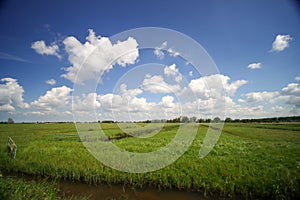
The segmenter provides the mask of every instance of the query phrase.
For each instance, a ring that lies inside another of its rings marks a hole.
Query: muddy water
[[[63,181],[59,183],[60,190],[67,196],[81,196],[83,195],[88,197],[92,200],[165,200],[169,199],[176,200],[198,200],[207,199],[202,195],[198,193],[187,192],[175,191],[160,191],[152,189],[137,189],[125,188],[121,186],[117,186],[97,185],[98,186],[77,182]]]
[[[119,185],[115,185],[109,186],[105,184],[93,185],[87,184],[83,182],[78,182],[66,181],[62,180],[58,182],[58,186],[63,196],[74,196],[72,197],[80,196],[84,196],[91,200],[166,200],[170,199],[175,200],[198,200],[221,199],[217,196],[204,197],[202,194],[194,192],[188,192],[172,190],[164,190],[160,191],[156,189],[147,188],[145,189],[135,189],[127,187],[123,187]],[[29,181],[34,180],[42,180],[42,177],[37,177],[24,174],[20,173],[12,173],[14,174],[4,172],[3,175],[5,177],[15,177],[22,178]]]

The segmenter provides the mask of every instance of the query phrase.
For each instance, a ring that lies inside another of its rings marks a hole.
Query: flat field
[[[78,135],[74,123],[59,123],[55,124],[0,124],[0,171],[7,174],[24,174],[55,179],[63,179],[75,181],[84,181],[91,184],[103,183],[108,184],[119,184],[136,188],[151,187],[159,190],[168,189],[198,192],[207,196],[214,195],[224,198],[233,198],[237,197],[248,198],[297,199],[300,195],[300,124],[254,124],[231,123],[225,124],[221,135],[213,150],[205,157],[200,159],[198,155],[208,128],[208,124],[200,124],[195,139],[185,154],[172,164],[160,170],[147,173],[128,173],[115,170],[104,165],[92,156],[83,145]],[[110,139],[117,139],[109,141],[124,149],[134,152],[150,152],[166,145],[173,139],[180,125],[175,123],[165,124],[163,129],[152,137],[143,139],[134,137],[129,137],[119,129],[116,124],[101,124],[102,128]],[[7,154],[7,143],[8,137],[12,137],[18,147],[16,159],[10,159]],[[0,193],[4,191],[8,181],[1,178]],[[95,129],[91,128],[86,131],[93,133]],[[143,127],[147,124],[139,124]]]

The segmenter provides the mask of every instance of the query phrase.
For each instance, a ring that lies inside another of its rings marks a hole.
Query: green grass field
[[[120,184],[136,188],[149,187],[160,189],[172,189],[188,191],[196,191],[208,196],[213,195],[228,198],[239,196],[252,199],[257,198],[288,199],[294,199],[300,195],[300,124],[226,124],[218,142],[208,156],[202,159],[198,157],[199,152],[209,124],[200,124],[196,138],[185,154],[172,164],[160,170],[147,173],[127,173],[118,171],[105,166],[89,154],[79,139],[74,124],[0,124],[0,171],[10,174],[20,173],[56,179],[80,180],[90,183]],[[114,124],[101,124],[102,128],[110,138],[124,138],[112,141],[118,146],[133,152],[149,152],[162,147],[172,140],[180,124],[168,124],[157,134],[150,138],[144,139],[133,137],[128,137]],[[16,160],[10,159],[7,154],[7,144],[8,136],[13,138],[18,147]],[[0,185],[0,190],[10,182],[2,177]],[[87,131],[94,132],[93,127]]]

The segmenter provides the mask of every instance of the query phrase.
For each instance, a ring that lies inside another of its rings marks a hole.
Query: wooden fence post
[[[11,137],[8,137],[8,152],[9,156],[13,159],[15,159],[16,156],[17,146],[14,141],[13,141]]]

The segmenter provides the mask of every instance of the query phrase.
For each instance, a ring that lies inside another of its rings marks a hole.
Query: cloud
[[[251,106],[245,106],[235,105],[231,108],[227,108],[226,106],[226,114],[231,117],[234,118],[240,119],[247,118],[256,118],[269,117],[273,117],[274,115],[269,112],[271,111],[266,111],[266,109],[263,105]]]
[[[119,112],[124,111],[128,111],[128,106],[132,108],[129,110],[140,108],[140,106],[144,108],[145,109],[144,105],[141,104],[145,103],[146,106],[146,99],[144,98],[138,98],[137,96],[141,94],[142,94],[142,90],[138,88],[132,89],[127,89],[127,85],[125,84],[121,84],[119,88],[119,94],[114,94],[110,93],[102,95],[98,95],[98,100],[99,100],[101,104],[103,109],[108,110],[115,110]]]
[[[300,74],[296,77],[295,78],[296,81],[300,81]]]
[[[180,69],[176,68],[176,64],[171,64],[173,65],[167,66],[164,68],[164,74],[168,76],[176,76],[178,74],[179,70]]]
[[[156,47],[155,47],[154,51],[154,55],[156,55],[159,59],[163,59],[165,55],[164,51],[167,51],[170,56],[172,57],[176,57],[180,55],[180,53],[176,51],[172,48],[167,48],[167,41],[164,42],[160,45],[162,46]]]
[[[225,89],[227,93],[229,96],[233,96],[238,88],[248,83],[248,81],[244,80],[239,80],[235,81],[230,84],[226,83],[225,86],[226,86]],[[230,81],[230,78],[229,79]]]
[[[52,79],[50,79],[45,82],[50,85],[55,85],[56,84],[56,80]]]
[[[168,76],[172,76],[175,77],[175,81],[179,83],[182,79],[182,75],[179,73],[179,69],[177,67],[176,69],[176,64],[171,64],[173,65],[167,66],[164,68],[164,74]]]
[[[35,41],[37,42],[32,43],[31,48],[35,50],[38,54],[45,55],[51,55],[55,56],[60,59],[61,59],[61,55],[58,54],[59,50],[59,49],[58,45],[54,44],[52,45],[48,45],[48,47],[45,43],[45,41],[41,40],[39,41]]]
[[[168,95],[162,97],[160,102],[148,102],[146,98],[142,97],[136,97],[142,92],[139,88],[133,89],[127,89],[127,86],[124,84],[120,86],[121,94],[113,94],[109,93],[104,95],[99,95],[98,98],[101,104],[101,110],[100,108],[101,117],[116,120],[131,120],[136,121],[150,119],[165,119],[172,118],[180,116],[180,106],[174,102],[174,97]]]
[[[134,38],[130,37],[126,40],[122,41],[118,41],[116,44],[112,44],[109,38],[97,36],[94,31],[90,29],[89,34],[86,38],[86,42],[82,44],[82,43],[72,36],[67,37],[63,42],[65,46],[65,50],[68,55],[68,60],[73,65],[64,70],[67,72],[61,76],[75,83],[82,83],[87,80],[96,80],[101,79],[102,74],[112,69],[114,64],[117,64],[123,67],[127,65],[133,64],[136,62],[139,55],[138,48],[138,43]]]
[[[193,92],[197,94],[200,98],[206,99],[213,98],[217,98],[225,95],[226,96],[233,96],[238,88],[243,85],[247,83],[247,81],[245,80],[238,80],[231,83],[229,83],[230,79],[229,77],[221,74],[215,74],[213,75],[205,76],[198,79],[191,80],[189,84],[189,89]]]
[[[272,50],[271,48],[270,52],[277,51],[282,51],[288,47],[289,47],[289,43],[293,38],[289,35],[277,35],[272,45]]]
[[[161,46],[155,48],[154,51],[154,55],[156,55],[159,59],[163,59],[165,54],[164,54],[163,50],[166,49],[167,45],[167,41],[166,41],[164,42],[163,42]]]
[[[5,105],[0,105],[0,111],[3,112],[7,112],[12,113],[16,110],[15,109],[12,105],[8,104],[3,104]]]
[[[121,95],[127,99],[131,99],[131,98],[136,96],[142,94],[143,91],[142,90],[138,88],[134,89],[127,89],[127,85],[126,84],[122,84],[121,83],[120,88]]]
[[[81,98],[77,96],[73,97],[73,103],[72,107],[73,111],[77,112],[80,111],[86,111],[90,112],[101,107],[101,104],[98,99],[98,95],[95,93],[90,93],[88,94],[83,94]]]
[[[191,117],[194,116],[204,118],[219,116],[223,113],[232,118],[250,118],[280,116],[285,116],[299,113],[300,109],[300,85],[292,82],[278,91],[270,92],[266,91],[262,92],[253,92],[242,95],[243,99],[239,99],[235,102],[233,96],[239,88],[248,81],[242,80],[231,81],[230,77],[220,74],[205,76],[191,81],[188,89],[194,92],[198,98],[190,99],[180,102],[183,97],[179,95],[176,103],[171,90],[183,91],[179,85],[170,85],[160,76],[154,76],[146,75],[141,87],[128,89],[126,84],[121,84],[116,94],[109,93],[105,94],[89,93],[73,97],[73,113],[80,117],[75,120],[82,121],[90,121],[110,119],[121,121],[125,121],[130,120],[134,121],[150,119],[171,119],[183,115]],[[54,116],[54,118],[61,116],[71,119],[71,110],[70,101],[72,89],[62,85],[62,87],[53,88],[40,97],[35,101],[31,103],[32,109],[37,108],[26,114],[31,116],[42,117],[35,120],[47,119],[47,116]],[[152,95],[147,95],[147,97],[141,97],[144,91],[149,91],[153,93],[167,93],[168,95],[162,96],[159,102],[154,102],[149,99]],[[0,106],[0,110],[15,111],[9,104]],[[170,75],[175,75],[170,71]]]
[[[253,92],[241,95],[247,97],[244,99],[238,99],[238,102],[243,103],[250,103],[251,107],[253,107],[253,103],[258,104],[262,103],[266,105],[272,105],[271,109],[269,110],[263,109],[264,112],[262,116],[268,116],[270,117],[279,116],[298,115],[300,111],[300,85],[297,83],[291,83],[284,87],[278,91],[270,92],[266,91],[262,92]],[[246,108],[245,104],[243,107]],[[254,115],[256,117],[260,117],[255,115]],[[258,105],[261,106],[263,105]]]
[[[284,99],[286,104],[291,105],[294,112],[294,113],[298,114],[300,114],[295,111],[300,111],[300,85],[297,83],[291,83],[287,85],[289,86],[284,87],[281,91],[281,95],[283,95],[283,99]]]
[[[151,110],[152,110],[152,103],[147,102],[147,99],[143,97],[136,97],[143,92],[140,88],[131,89],[127,89],[127,84],[122,84],[120,87],[119,94],[114,94],[110,93],[102,95],[98,95],[97,98],[101,105],[99,112],[102,118],[106,119],[121,120],[139,120],[146,119],[145,114]]]
[[[298,83],[290,83],[290,84],[282,89],[281,92],[282,95],[289,95],[300,96],[300,87]]]
[[[175,104],[174,104],[173,100],[174,102],[174,97],[167,95],[169,96],[166,96],[162,97],[160,105],[161,105],[166,108],[173,108]]]
[[[170,56],[175,57],[176,57],[180,55],[180,53],[171,48],[170,48],[166,51],[168,52]]]
[[[177,85],[172,85],[165,82],[162,76],[155,75],[155,76],[146,75],[145,79],[143,80],[142,87],[143,90],[148,91],[152,93],[174,93],[179,92],[180,88],[180,86],[176,84]]]
[[[98,98],[102,106],[102,110],[103,109],[106,111],[104,112],[111,111],[114,109],[119,110],[121,113],[123,109],[122,110],[123,101],[127,101],[127,99],[123,99],[122,96],[116,94],[108,93],[109,94],[99,95]]]
[[[273,106],[271,109],[276,113],[281,113],[285,111],[285,108],[282,106],[275,105],[277,106]]]
[[[299,111],[300,111],[300,85],[297,83],[290,83],[280,91],[280,94],[281,96],[277,98],[280,98],[285,101],[285,103],[292,106],[291,110],[295,113],[298,114],[300,114],[296,112]]]
[[[33,101],[31,104],[31,106],[38,108],[39,110],[46,111],[51,111],[55,112],[57,108],[66,108],[69,104],[71,98],[71,94],[72,89],[66,86],[62,86],[60,87],[52,88],[52,89],[47,91],[45,95],[39,97],[38,100]]]
[[[257,62],[259,63],[252,63],[248,65],[248,68],[251,69],[260,69],[262,64],[263,63]]]
[[[146,98],[143,97],[139,98],[135,97],[131,99],[128,103],[129,106],[127,110],[129,112],[142,112],[149,111],[150,108],[151,110],[151,105],[148,103]]]
[[[300,97],[298,96],[290,96],[286,101],[286,102],[284,103],[289,104],[295,107],[295,109],[299,109],[300,107]]]
[[[245,102],[249,103],[256,102],[268,102],[272,100],[274,100],[274,98],[276,98],[279,94],[279,92],[269,92],[266,91],[262,92],[253,92],[245,94],[246,98],[245,100],[239,99],[239,102]]]
[[[186,91],[182,94],[185,96],[191,96],[196,95],[197,101],[195,102],[190,100],[183,106],[183,110],[187,110],[191,113],[195,113],[198,110],[201,116],[205,118],[213,116],[217,116],[222,117],[222,114],[226,113],[227,114],[233,113],[232,109],[236,109],[240,107],[234,102],[232,98],[236,92],[238,88],[247,83],[247,80],[242,80],[230,81],[230,77],[226,76],[222,74],[214,74],[212,75],[204,76],[197,79],[191,80]]]
[[[24,102],[23,97],[24,90],[22,86],[20,86],[16,79],[10,78],[2,78],[0,81],[2,84],[0,82],[0,110],[3,111],[7,112],[11,112],[15,111],[15,106],[19,107],[20,108],[29,108],[29,106],[28,104]]]

